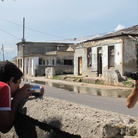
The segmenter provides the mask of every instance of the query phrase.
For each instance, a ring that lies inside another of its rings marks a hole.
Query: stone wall
[[[56,73],[56,75],[67,74],[73,74],[74,72],[74,66],[70,65],[66,65],[52,66],[50,66],[40,65],[36,67],[38,68],[34,70],[35,74],[34,72],[35,76],[44,75],[48,76],[45,74],[47,73],[46,68],[53,68],[55,73],[54,72],[54,76]]]
[[[69,74],[73,74],[74,68],[72,65],[62,65],[64,66],[60,65],[58,66],[49,67],[45,68],[45,74],[46,78],[52,78],[56,75]]]
[[[137,118],[132,117],[115,113],[97,109],[65,101],[66,100],[61,100],[49,97],[37,98],[32,97],[28,99],[28,101],[24,100],[21,105],[19,112],[16,118],[15,125],[15,126],[11,131],[6,134],[1,134],[2,138],[22,137],[25,138],[27,137],[32,138],[81,138],[102,138],[121,137],[134,136],[138,136],[138,122]]]
[[[103,73],[102,78],[104,82],[104,84],[109,85],[118,85],[120,81],[121,82],[126,80],[121,76],[121,75],[119,71],[114,69],[109,69],[109,70]]]
[[[73,74],[74,72],[74,66],[70,65],[65,65],[63,66],[55,66],[55,74],[59,75],[64,74]]]

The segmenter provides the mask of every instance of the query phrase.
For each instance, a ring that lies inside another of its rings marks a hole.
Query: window
[[[113,67],[114,67],[114,46],[109,46],[108,49],[108,68]]]
[[[42,65],[42,60],[43,59],[39,58],[39,65]]]
[[[87,67],[91,67],[92,65],[92,54],[91,47],[89,48],[87,48]]]
[[[22,59],[18,59],[18,67],[21,68],[22,68]]]
[[[45,65],[45,60],[43,60],[43,65]]]
[[[66,60],[68,59],[64,60],[64,65],[73,65],[73,60],[70,59]]]
[[[52,65],[54,65],[54,58],[52,61]]]

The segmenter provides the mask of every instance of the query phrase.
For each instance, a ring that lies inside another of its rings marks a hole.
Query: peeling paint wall
[[[82,65],[82,72],[83,74],[81,75],[86,76],[88,74],[89,70],[87,68],[87,48],[84,48],[83,52]]]
[[[108,70],[108,45],[106,45],[102,47],[102,52],[103,50],[102,57],[102,62],[103,60],[102,68],[102,72],[106,72],[104,71]]]
[[[56,55],[55,60],[60,61],[60,63],[56,63],[56,65],[64,65],[64,60],[73,60],[74,56],[74,52],[73,51],[69,52],[70,51],[66,52],[57,52],[57,57]]]
[[[92,47],[92,64],[91,71],[93,76],[97,76],[97,47]]]
[[[81,46],[80,48],[76,48],[75,50],[74,57],[74,75],[78,75],[78,57],[82,57],[83,59],[83,48]],[[82,66],[84,63],[83,62],[85,61],[82,61]]]
[[[103,62],[102,66],[103,65],[102,71],[103,73],[107,71],[109,69],[108,66],[108,47],[110,46],[114,46],[114,65],[114,69],[120,71],[118,72],[122,73],[122,43],[116,43],[118,44],[113,43],[115,44],[104,45],[102,48],[103,52],[102,60]],[[112,69],[113,69],[113,68],[109,68]]]
[[[98,67],[97,63],[98,65],[97,56],[98,58],[97,51],[99,50],[97,50],[100,46],[102,49],[102,74],[107,71],[110,70],[118,70],[122,76],[126,72],[133,72],[138,70],[137,65],[136,48],[136,44],[138,44],[138,42],[137,41],[133,39],[133,40],[128,37],[124,36],[121,37],[118,37],[104,40],[94,41],[90,42],[82,43],[80,48],[78,49],[76,49],[75,54],[76,57],[82,56],[82,58],[83,64],[82,62],[83,70],[82,75],[87,76],[85,75],[92,76],[97,76]],[[114,67],[110,68],[108,68],[108,57],[109,59],[108,53],[108,49],[110,46],[114,46]],[[91,68],[87,68],[87,48],[90,47],[92,48],[92,66]],[[77,60],[74,62],[74,66],[75,74],[77,74],[77,70],[78,68],[77,64],[78,60]]]
[[[132,72],[137,71],[138,68],[137,67],[136,60],[137,62],[136,55],[136,51],[135,47],[137,42],[133,40],[130,39],[130,38],[126,39],[128,38],[124,39],[124,46],[125,44],[124,49],[124,71],[123,69],[124,73],[127,72]]]
[[[80,56],[82,56],[83,64],[82,63],[83,69],[83,74],[81,75],[96,76],[97,76],[98,67],[97,63],[98,64],[97,58],[98,54],[97,56],[97,50],[98,52],[97,48],[101,47],[102,49],[102,73],[106,72],[108,69],[108,47],[110,46],[114,46],[114,69],[119,70],[119,71],[122,75],[122,39],[120,38],[114,38],[116,39],[101,40],[101,41],[85,43],[83,44],[84,48],[82,48],[82,45],[80,49],[76,49],[75,54],[77,58],[79,55],[79,53],[84,53]],[[87,49],[88,47],[92,47],[92,66],[91,68],[87,68]],[[77,68],[76,64],[77,66],[77,59],[74,65],[75,69],[73,70],[77,70],[78,66]],[[77,75],[77,71],[75,72]]]

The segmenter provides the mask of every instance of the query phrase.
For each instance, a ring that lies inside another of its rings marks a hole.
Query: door
[[[82,57],[78,57],[78,75],[82,75]]]
[[[98,77],[100,73],[101,75],[102,73],[102,48],[98,48],[97,51],[97,62],[98,60],[97,65],[97,69],[98,69],[97,71],[98,75],[97,73]]]

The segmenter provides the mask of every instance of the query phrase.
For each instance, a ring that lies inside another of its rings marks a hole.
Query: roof
[[[66,45],[71,45],[75,43],[70,43],[56,42],[33,42],[25,41],[24,43],[27,44],[46,44],[46,45],[50,44],[63,46]],[[24,44],[22,43],[24,42],[19,42],[15,45]]]
[[[115,37],[122,36],[128,36],[129,35],[134,36],[138,36],[138,23],[137,25],[127,28],[114,32],[106,34],[102,36],[96,37],[90,40],[84,41],[87,42],[94,41],[104,39]]]

